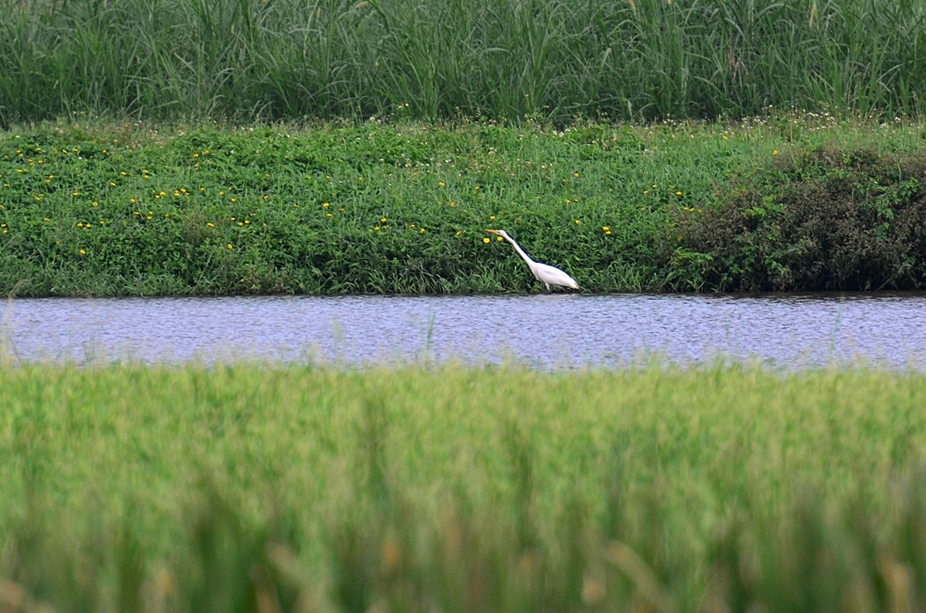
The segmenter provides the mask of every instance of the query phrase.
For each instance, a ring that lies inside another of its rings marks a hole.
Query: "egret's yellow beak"
[[[490,229],[486,229],[485,231],[490,233],[497,234],[498,234],[498,230]]]

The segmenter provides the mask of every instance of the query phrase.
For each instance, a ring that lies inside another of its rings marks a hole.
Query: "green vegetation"
[[[791,152],[776,167],[777,176],[767,185],[752,185],[738,192],[729,192],[724,201],[717,206],[679,220],[680,245],[673,254],[674,271],[688,286],[723,291],[755,291],[910,288],[922,288],[926,279],[922,268],[926,251],[926,148],[912,154],[879,153],[869,149],[845,150],[823,147],[811,151]]]
[[[149,367],[126,364],[101,367],[28,365],[0,370],[5,409],[0,413],[0,606],[9,611],[33,610],[23,603],[49,603],[57,611],[367,611],[556,611],[744,609],[764,604],[767,610],[897,610],[898,602],[924,602],[926,579],[923,453],[926,448],[926,376],[857,369],[784,374],[744,367],[657,368],[542,374],[514,366],[483,369],[409,366],[352,371],[258,365]]]
[[[636,121],[756,116],[770,107],[893,117],[921,115],[926,97],[926,8],[920,0],[799,0],[790,2],[625,0],[603,2],[554,0],[243,0],[122,0],[118,1],[2,0],[0,28],[0,125],[83,114],[148,119],[229,119],[236,122],[403,116],[426,120],[487,117],[496,120],[534,117],[569,123],[577,116]]]
[[[523,292],[541,290],[509,246],[492,240],[485,228],[506,228],[532,256],[567,270],[587,292],[923,289],[926,283],[926,7],[920,0],[677,1],[249,0],[0,0],[0,295],[45,296]],[[481,369],[418,365],[353,371],[297,366],[6,365],[0,373],[0,612],[419,611],[902,611],[926,604],[926,376],[861,369],[783,374],[745,367],[647,368],[543,374],[514,365]]]
[[[43,124],[0,134],[0,293],[24,296],[69,295],[190,295],[293,293],[473,293],[542,290],[507,244],[490,243],[486,227],[506,228],[532,256],[567,270],[586,291],[912,289],[926,285],[924,127],[899,121],[883,125],[805,114],[723,124],[671,123],[642,127],[579,123],[561,131],[529,122],[517,127],[487,123],[436,126],[412,122],[395,125],[327,123],[256,128],[174,128],[127,123]]]

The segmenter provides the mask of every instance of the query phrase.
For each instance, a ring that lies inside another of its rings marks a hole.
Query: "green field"
[[[0,413],[0,578],[0,604],[17,612],[13,599],[26,597],[64,611],[418,611],[692,610],[765,606],[769,611],[888,610],[926,597],[923,453],[926,443],[926,376],[858,369],[783,374],[745,367],[651,368],[542,374],[511,365],[484,369],[408,366],[358,371],[240,364],[219,367],[25,366],[0,370],[5,409]]]
[[[335,122],[248,128],[200,124],[194,127],[109,121],[44,123],[0,133],[0,295],[67,296],[402,293],[407,295],[542,291],[509,245],[490,241],[486,228],[504,228],[535,258],[567,270],[587,292],[644,291],[771,291],[917,289],[926,287],[926,138],[921,122],[878,122],[793,112],[746,121],[719,123],[675,122],[641,126],[581,122],[562,129],[530,122],[518,125],[472,122],[457,124]]]

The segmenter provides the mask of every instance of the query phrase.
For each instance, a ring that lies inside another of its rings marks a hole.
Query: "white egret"
[[[577,282],[569,275],[565,272],[553,266],[547,264],[536,262],[529,257],[517,243],[503,230],[486,229],[486,231],[499,236],[511,243],[515,250],[526,263],[534,276],[545,284],[547,290],[551,290],[551,286],[556,286],[574,289],[579,289]]]

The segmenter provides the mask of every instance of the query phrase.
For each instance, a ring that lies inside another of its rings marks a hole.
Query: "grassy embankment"
[[[26,366],[0,370],[5,409],[0,414],[0,543],[0,595],[6,610],[33,610],[13,602],[51,603],[57,611],[395,611],[744,610],[752,604],[774,611],[810,610],[897,611],[926,598],[923,452],[926,447],[926,377],[864,370],[806,372],[784,375],[747,367],[542,374],[514,367],[478,370],[414,367],[357,371],[242,365],[215,368]]]
[[[643,127],[577,124],[560,132],[530,123],[517,127],[488,124],[434,125],[326,124],[249,129],[143,127],[128,123],[42,125],[0,134],[0,294],[15,290],[19,296],[298,293],[461,293],[538,290],[538,285],[508,245],[489,242],[486,227],[504,227],[535,257],[568,270],[586,291],[914,289],[926,283],[926,163],[923,125],[901,122],[885,124],[810,115],[785,115],[762,120],[717,124],[683,123]]]
[[[0,0],[0,126],[80,114],[151,119],[227,118],[234,122],[403,115],[426,120],[487,117],[494,120],[534,117],[569,123],[576,116],[630,121],[755,116],[769,108],[846,111],[865,116],[916,116],[926,111],[926,13],[920,0],[798,0],[790,2],[625,0],[586,2],[559,0],[319,0],[307,4],[298,0],[137,0],[74,2],[55,0]]]
[[[33,125],[46,120],[82,121],[84,127],[18,128],[2,140],[0,291],[31,295],[219,294],[285,292],[482,292],[535,287],[514,258],[483,247],[483,227],[503,224],[533,255],[565,268],[589,291],[680,290],[780,290],[921,288],[926,268],[924,178],[922,127],[880,129],[876,120],[921,117],[926,96],[926,12],[919,0],[758,3],[748,0],[689,3],[654,0],[603,2],[523,1],[320,0],[309,7],[294,0],[128,0],[117,3],[0,0],[0,126]],[[256,132],[199,129],[182,136],[162,124],[157,135],[98,117],[201,125],[213,119],[240,125],[327,120],[357,122],[371,117],[415,125],[260,129]],[[771,114],[771,124],[723,123],[711,126],[609,127],[611,121],[722,120]],[[781,113],[793,108],[865,120],[840,124]],[[564,136],[536,125],[573,126]]]

